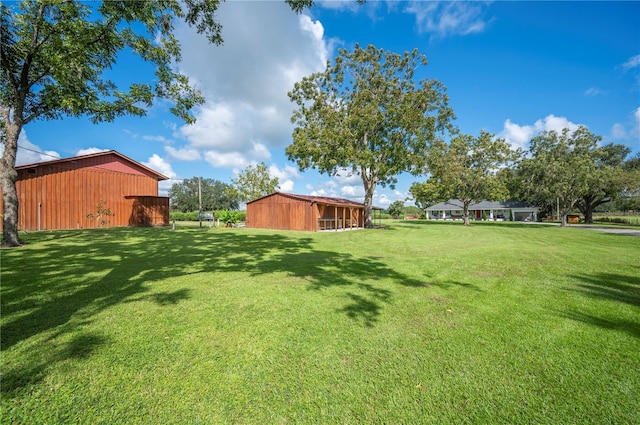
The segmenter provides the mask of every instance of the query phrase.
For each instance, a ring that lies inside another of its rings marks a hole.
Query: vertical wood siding
[[[256,228],[263,228],[287,230],[318,231],[317,220],[319,216],[316,204],[311,205],[311,202],[291,198],[277,194],[267,197],[247,204],[246,221],[247,227]]]
[[[364,207],[328,205],[320,202],[296,198],[276,193],[247,204],[246,226],[253,228],[263,228],[287,230],[295,230],[312,231],[364,227]]]
[[[136,174],[117,172],[102,168],[87,168],[73,169],[51,165],[18,170],[17,188],[19,203],[19,221],[18,226],[20,230],[43,230],[89,228],[105,226],[154,225],[168,225],[169,198],[157,197],[158,191],[157,178],[140,173]],[[103,219],[109,222],[102,225],[98,219],[87,216],[95,213],[101,200],[104,208],[110,209],[111,215]]]

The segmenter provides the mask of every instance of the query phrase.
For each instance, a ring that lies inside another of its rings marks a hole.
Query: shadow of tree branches
[[[3,252],[0,350],[8,350],[21,342],[44,333],[52,333],[50,345],[30,354],[18,365],[9,365],[3,376],[2,394],[9,395],[44,378],[48,366],[66,359],[89,355],[100,346],[112,342],[100,335],[86,334],[84,328],[93,316],[120,303],[143,301],[153,302],[164,308],[178,308],[181,302],[190,298],[190,288],[178,288],[168,292],[154,289],[154,283],[168,278],[200,273],[245,272],[256,275],[281,271],[303,280],[309,290],[319,291],[332,286],[344,287],[345,306],[335,310],[366,326],[374,326],[385,304],[392,302],[393,295],[388,283],[414,287],[426,287],[425,283],[395,270],[378,259],[341,252],[315,249],[313,238],[283,233],[258,233],[242,231],[190,230],[171,231],[167,229],[131,228],[65,232],[36,236],[42,238],[25,247]],[[68,335],[73,335],[73,340],[65,344],[55,342]],[[385,290],[376,284],[385,280]]]
[[[622,302],[634,306],[640,306],[640,275],[635,276],[610,273],[601,273],[592,275],[571,275],[570,277],[581,282],[577,287],[577,291],[587,296],[595,298]]]
[[[577,284],[575,288],[566,289],[576,291],[586,296],[597,299],[623,303],[635,307],[640,307],[640,276],[627,275],[612,273],[599,273],[591,275],[574,275],[568,276],[582,283]],[[631,320],[627,317],[615,316],[598,316],[588,313],[577,311],[568,311],[559,313],[563,317],[605,329],[620,331],[640,339],[640,320]]]

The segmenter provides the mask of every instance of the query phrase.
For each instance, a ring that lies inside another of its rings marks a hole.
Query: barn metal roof
[[[118,152],[114,150],[107,151],[78,156],[47,161],[21,165],[15,167],[16,170],[33,168],[42,166],[61,165],[66,163],[71,164],[89,159],[111,155],[118,157],[124,160],[154,176],[156,176],[157,180],[168,180],[168,177]]]
[[[257,202],[258,200],[273,196],[277,194],[288,197],[294,199],[311,202],[319,203],[332,206],[349,207],[353,207],[364,208],[365,204],[359,202],[343,198],[327,197],[321,196],[301,195],[282,192],[275,192],[273,193],[256,199],[247,203]],[[382,210],[382,208],[377,207],[373,206],[373,209]]]

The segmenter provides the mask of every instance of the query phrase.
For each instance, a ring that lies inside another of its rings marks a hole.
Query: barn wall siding
[[[39,230],[68,229],[102,227],[99,219],[86,217],[90,214],[95,214],[99,203],[103,200],[103,207],[111,210],[112,215],[103,219],[109,221],[103,226],[157,225],[168,225],[169,198],[157,197],[158,191],[157,178],[145,174],[137,170],[132,174],[132,167],[126,167],[117,161],[112,161],[111,166],[74,169],[69,167],[43,166],[19,170],[16,184],[19,202],[19,230]],[[127,170],[127,172],[114,172],[113,168]]]
[[[275,195],[261,199],[251,203],[247,204],[247,215],[246,219],[247,227],[287,230],[317,231],[317,220],[318,216],[317,207],[309,202],[290,198],[276,193]]]
[[[247,227],[287,230],[301,230],[306,231],[333,230],[364,227],[364,206],[342,199],[285,194],[275,193],[253,201],[247,204],[247,214],[246,223]]]

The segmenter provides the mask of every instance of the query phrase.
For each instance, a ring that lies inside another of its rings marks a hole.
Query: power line
[[[61,157],[53,155],[43,152],[32,149],[18,145],[17,148],[40,154],[46,156],[57,159],[62,159]]]

